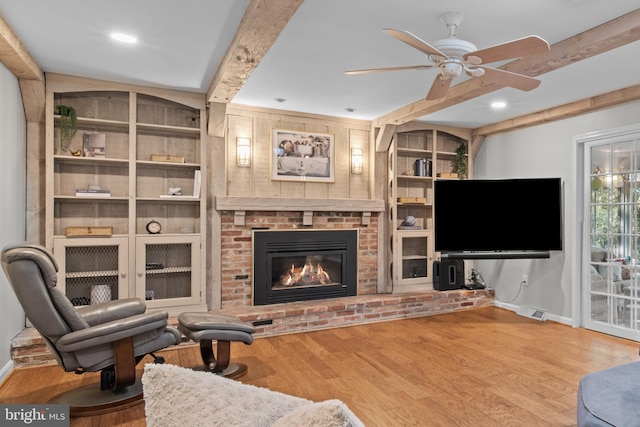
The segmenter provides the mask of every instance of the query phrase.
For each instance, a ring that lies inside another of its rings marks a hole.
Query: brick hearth
[[[250,323],[269,323],[257,326],[256,338],[267,336],[311,331],[321,329],[340,327],[406,318],[433,315],[494,305],[494,290],[456,290],[454,291],[428,291],[423,293],[391,294],[380,294],[312,301],[249,307],[234,307],[221,310],[222,313],[236,316]],[[12,340],[11,356],[16,367],[57,363],[37,332],[32,328],[26,328]],[[177,318],[170,318],[170,324],[177,325]],[[188,341],[184,344],[193,344]]]

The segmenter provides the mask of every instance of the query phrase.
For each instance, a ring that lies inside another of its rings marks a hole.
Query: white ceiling
[[[639,1],[617,0],[305,0],[284,30],[234,99],[234,103],[327,115],[371,120],[424,98],[436,74],[437,70],[403,71],[353,76],[344,75],[344,70],[426,64],[425,55],[384,33],[383,28],[406,29],[429,43],[447,36],[447,30],[438,18],[445,11],[458,11],[465,15],[456,36],[482,48],[533,34],[540,36],[552,45],[639,8]],[[17,35],[43,71],[206,93],[232,39],[250,0],[0,0],[0,14]],[[639,41],[538,77],[543,83],[531,93],[507,88],[425,116],[420,119],[434,123],[474,128],[640,83]],[[114,30],[137,35],[140,43],[134,46],[115,45],[107,35]],[[488,104],[497,99],[508,101],[509,108],[499,112],[490,111]],[[279,103],[274,98],[285,98],[287,102]],[[453,85],[465,80],[459,77]]]

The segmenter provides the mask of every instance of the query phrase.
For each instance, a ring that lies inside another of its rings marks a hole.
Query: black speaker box
[[[449,260],[435,261],[433,264],[433,283],[434,289],[439,291],[461,289],[463,288],[465,279],[464,274],[464,260],[455,259],[457,260]]]

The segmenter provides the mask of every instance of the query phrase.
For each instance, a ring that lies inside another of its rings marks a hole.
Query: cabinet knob
[[[138,277],[142,278],[143,277],[143,273],[139,272],[138,273]]]
[[[122,279],[126,279],[126,275],[127,277],[126,273],[121,273],[120,275]]]

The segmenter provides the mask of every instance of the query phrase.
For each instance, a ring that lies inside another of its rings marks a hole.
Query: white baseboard
[[[5,365],[1,370],[0,368],[0,384],[4,381],[7,376],[13,371],[14,367],[14,363],[10,359]]]

